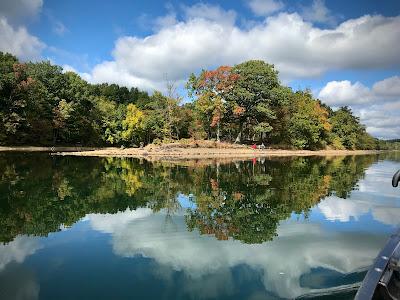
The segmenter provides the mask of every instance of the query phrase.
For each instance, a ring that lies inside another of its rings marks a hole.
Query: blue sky
[[[320,0],[300,1],[284,0],[192,1],[114,1],[2,0],[0,4],[0,50],[11,52],[23,60],[36,60],[47,59],[77,73],[90,82],[114,82],[122,85],[135,86],[150,91],[164,89],[166,76],[182,87],[190,72],[197,72],[203,68],[213,68],[219,65],[233,65],[249,59],[262,59],[274,64],[280,72],[282,82],[296,89],[310,88],[315,96],[333,107],[349,105],[367,126],[367,130],[375,136],[385,138],[400,138],[400,22],[400,1],[327,1]]]

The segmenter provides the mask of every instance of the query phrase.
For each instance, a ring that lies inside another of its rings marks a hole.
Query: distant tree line
[[[329,147],[336,149],[376,149],[389,148],[397,144],[377,140],[367,133],[364,126],[348,107],[343,107],[335,111],[311,96],[310,91],[294,91],[280,83],[277,72],[272,65],[257,60],[249,61],[231,67],[222,66],[214,70],[203,70],[198,76],[191,74],[186,86],[193,101],[181,105],[182,99],[176,94],[174,85],[168,82],[166,95],[156,91],[151,95],[136,88],[121,87],[115,84],[90,84],[73,72],[63,72],[62,68],[46,61],[22,63],[15,57],[10,54],[0,52],[0,145],[85,145],[89,146],[120,145],[129,146],[190,138],[199,139],[211,139],[243,143],[262,143],[279,147],[302,149],[321,149]]]

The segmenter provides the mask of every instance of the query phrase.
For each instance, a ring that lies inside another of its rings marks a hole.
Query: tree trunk
[[[217,127],[217,142],[220,142],[220,123],[218,120]]]
[[[240,123],[240,127],[239,132],[235,140],[235,143],[240,143],[241,141],[243,127],[242,123]]]

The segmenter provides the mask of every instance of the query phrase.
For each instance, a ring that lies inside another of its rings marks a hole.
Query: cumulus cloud
[[[43,6],[43,0],[1,0],[0,5],[0,51],[8,52],[16,56],[22,60],[35,60],[40,58],[42,50],[45,48],[45,44],[37,37],[30,34],[24,24],[31,18],[38,16]]]
[[[394,139],[399,138],[400,128],[400,101],[396,101],[398,102],[383,104],[376,104],[354,109],[355,113],[359,116],[361,120],[367,127],[367,131],[374,136],[379,138],[388,139]]]
[[[353,84],[347,80],[342,81],[333,81],[329,82],[323,87],[319,93],[318,97],[326,103],[333,106],[339,106],[355,104],[365,103],[369,102],[372,98],[370,89],[359,82]]]
[[[154,22],[155,28],[156,29],[175,25],[178,21],[177,22],[176,14],[173,12],[161,17],[157,17]]]
[[[248,4],[250,8],[255,15],[262,16],[267,16],[283,9],[285,5],[282,1],[272,0],[249,0]]]
[[[102,63],[97,65],[96,65],[92,71],[87,77],[87,81],[94,83],[116,83],[124,86],[133,87],[139,87],[148,91],[155,90],[162,90],[164,84],[163,80],[165,79],[161,75],[165,75],[166,73],[161,74],[157,79],[150,80],[143,76],[136,75],[128,70],[126,65],[123,64],[123,62],[115,61],[106,61]]]
[[[32,17],[37,15],[40,11],[43,5],[43,0],[2,0],[0,3],[0,16],[6,17],[10,21],[19,21],[23,20],[27,17]]]
[[[0,51],[12,53],[22,60],[30,60],[39,59],[41,52],[44,48],[45,44],[36,37],[30,34],[25,27],[21,26],[14,28],[10,25],[5,17],[0,17]]]
[[[347,80],[341,81],[332,81],[327,83],[319,92],[318,97],[325,103],[334,107],[345,106],[351,106],[356,114],[367,127],[367,131],[376,137],[385,138],[398,138],[400,130],[400,76],[395,76],[384,79],[373,84],[372,89],[359,82],[353,83]]]
[[[384,79],[373,84],[372,88],[369,88],[359,82],[352,83],[348,80],[338,81],[330,81],[320,90],[318,97],[326,103],[333,106],[349,105],[356,104],[373,103],[377,101],[384,102],[394,100],[400,100],[400,76],[394,76],[389,78]]]
[[[398,76],[392,76],[394,77],[387,78],[374,84],[373,87],[373,91],[377,96],[390,97],[396,97],[400,98],[400,77]]]
[[[69,72],[73,72],[77,74],[85,80],[87,81],[91,81],[91,75],[89,73],[81,72],[78,71],[73,67],[67,64],[63,64],[65,65],[62,65],[62,72],[64,73]]]
[[[217,6],[213,6],[202,3],[198,3],[192,6],[183,6],[184,15],[187,20],[193,19],[197,19],[199,18],[211,21],[230,25],[234,24],[237,16],[235,11],[231,10],[224,11],[221,7]]]
[[[312,7],[304,7],[303,10],[302,14],[305,20],[312,22],[321,23],[333,24],[336,22],[336,18],[332,15],[331,11],[327,8],[324,1],[322,0],[314,0],[311,6]]]
[[[331,69],[372,69],[400,66],[400,46],[397,42],[400,38],[400,17],[366,16],[344,22],[332,29],[321,29],[306,21],[297,13],[290,14],[284,13],[266,18],[263,22],[257,22],[245,29],[236,25],[234,12],[225,11],[220,8],[204,4],[184,8],[185,18],[176,22],[168,22],[152,34],[145,37],[131,36],[123,36],[118,39],[112,52],[113,60],[98,64],[94,69],[92,81],[99,82],[109,78],[113,82],[130,86],[137,85],[142,88],[158,86],[167,73],[171,80],[185,80],[191,72],[199,71],[203,68],[211,68],[221,65],[232,65],[251,59],[262,59],[274,64],[280,72],[284,80],[318,76]]]

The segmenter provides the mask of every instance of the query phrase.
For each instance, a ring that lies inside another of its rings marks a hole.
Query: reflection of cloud
[[[358,217],[365,214],[369,211],[369,203],[364,203],[360,201],[347,199],[342,199],[335,197],[328,197],[318,205],[319,208],[327,219],[332,221],[337,220],[343,222],[349,222],[351,217],[358,221]]]
[[[96,219],[93,228],[106,228],[113,236],[113,248],[115,253],[121,256],[128,257],[140,255],[154,259],[161,266],[158,275],[168,279],[170,270],[183,271],[188,284],[182,285],[185,292],[190,294],[208,290],[209,296],[217,297],[219,293],[228,293],[228,287],[232,287],[232,268],[241,265],[247,265],[253,269],[260,272],[266,290],[270,291],[282,297],[292,298],[313,291],[300,285],[300,277],[310,272],[315,268],[325,268],[345,274],[369,266],[383,242],[381,237],[349,232],[336,233],[332,232],[325,232],[318,224],[300,223],[293,224],[287,223],[282,223],[278,230],[279,237],[273,241],[263,244],[247,245],[235,240],[217,241],[213,236],[200,236],[196,233],[187,232],[183,216],[175,216],[177,230],[173,233],[163,234],[162,230],[166,215],[160,214],[154,214],[141,218],[133,217],[134,222],[126,222],[127,217],[120,218],[119,215],[126,215],[130,212],[116,214],[111,223],[106,216],[102,219]],[[131,211],[132,216],[143,215],[143,210]],[[213,283],[205,280],[205,278],[214,278]],[[120,219],[122,224],[117,224]]]
[[[27,256],[34,254],[37,250],[41,248],[41,246],[38,242],[37,238],[26,236],[17,236],[13,241],[8,244],[4,245],[0,245],[0,272],[9,262],[15,261],[18,263],[22,263]]]
[[[28,299],[30,300],[34,300],[39,298],[39,293],[40,287],[36,281],[33,273],[29,270],[25,268],[21,265],[13,264],[9,264],[0,274],[0,298],[4,300],[24,300]]]
[[[381,206],[383,207],[377,207],[372,209],[372,214],[375,220],[377,220],[385,224],[390,225],[399,225],[400,223],[400,207],[392,208],[394,207],[385,207]]]
[[[319,203],[318,207],[327,219],[332,221],[337,220],[343,222],[348,222],[352,216],[356,221],[361,216],[371,212],[372,217],[377,221],[389,225],[396,225],[400,224],[400,205],[399,201],[400,195],[398,189],[391,188],[391,181],[392,175],[399,167],[398,163],[385,161],[373,165],[365,171],[365,178],[358,183],[359,191],[353,191],[351,199],[342,199],[334,196],[328,197]]]
[[[372,195],[376,195],[376,198],[384,196],[387,197],[392,197],[396,201],[400,200],[400,195],[399,190],[392,187],[391,182],[393,174],[400,168],[399,163],[388,161],[384,161],[373,165],[365,171],[365,179],[361,180],[358,184],[360,192],[367,193]]]
[[[146,217],[152,214],[152,210],[148,208],[142,208],[134,211],[128,209],[123,212],[120,212],[116,214],[90,214],[85,217],[85,219],[89,219],[91,223],[92,228],[99,231],[107,233],[112,233],[117,230],[125,227],[129,223],[134,220],[141,219]]]
[[[335,197],[328,197],[319,204],[318,207],[326,218],[331,221],[349,222],[352,216],[356,221],[361,216],[371,212],[373,219],[384,224],[391,225],[396,225],[400,224],[400,207],[396,207],[395,198],[392,205],[390,205],[390,201],[386,200],[383,204],[379,198],[362,200],[342,199]]]

